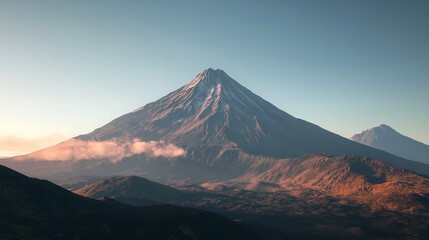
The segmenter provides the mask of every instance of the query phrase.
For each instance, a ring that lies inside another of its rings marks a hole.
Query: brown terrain
[[[378,160],[354,155],[347,155],[339,157],[332,157],[324,155],[310,155],[298,159],[277,161],[271,165],[269,169],[260,173],[250,173],[229,181],[216,181],[203,184],[207,189],[214,189],[225,186],[265,192],[288,191],[293,195],[298,197],[308,190],[312,190],[332,197],[367,205],[375,210],[383,209],[408,213],[419,213],[428,214],[429,206],[429,179],[425,177],[409,171],[393,167]]]
[[[333,157],[322,155],[310,155],[297,159],[286,159],[272,163],[269,168],[261,173],[249,173],[239,178],[226,181],[212,181],[197,185],[177,185],[178,190],[156,183],[148,184],[148,180],[142,180],[138,177],[114,178],[97,182],[73,191],[88,197],[99,198],[103,196],[113,198],[124,203],[135,205],[153,205],[148,200],[213,211],[267,231],[275,235],[268,234],[266,239],[288,236],[292,238],[322,236],[328,238],[342,236],[354,238],[372,238],[381,237],[391,239],[409,237],[420,238],[428,233],[427,222],[429,218],[429,179],[409,171],[393,167],[374,159],[352,155]],[[165,193],[166,189],[171,197],[167,199],[158,196]],[[122,180],[127,178],[127,184]]]

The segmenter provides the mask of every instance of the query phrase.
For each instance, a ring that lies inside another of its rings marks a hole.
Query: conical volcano
[[[173,143],[183,147],[200,146],[216,146],[227,147],[231,149],[241,149],[253,154],[281,157],[292,155],[302,152],[289,136],[295,135],[294,129],[297,119],[284,112],[255,94],[234,80],[222,70],[207,69],[199,74],[186,85],[155,102],[149,104],[119,118],[87,135],[81,136],[80,139],[105,140],[115,137],[131,136],[144,140],[161,140]],[[289,138],[287,145],[284,141]],[[284,126],[286,122],[291,126]],[[289,127],[288,131],[282,130]]]
[[[163,160],[141,154],[137,156],[127,155],[125,159],[114,165],[90,161],[78,161],[67,173],[92,175],[125,174],[152,174],[157,177],[197,179],[203,176],[208,179],[213,178],[236,177],[247,172],[265,170],[277,160],[294,158],[309,154],[325,154],[333,156],[352,154],[375,158],[398,167],[429,175],[429,165],[413,162],[373,148],[357,143],[321,128],[316,125],[292,116],[263,99],[234,80],[223,71],[210,68],[201,72],[187,84],[166,96],[122,116],[88,134],[79,136],[72,140],[99,142],[115,139],[137,139],[141,141],[154,141],[176,145],[186,150],[186,155],[162,165]]]
[[[311,123],[294,117],[266,101],[233,79],[223,71],[209,68],[201,72],[187,84],[157,101],[148,104],[111,122],[89,134],[80,136],[81,139],[104,140],[127,136],[135,137],[144,140],[160,140],[173,143],[184,148],[216,148],[226,150],[239,150],[252,155],[280,158],[298,157],[306,154],[317,153],[323,153],[336,156],[350,153],[377,158],[397,166],[414,170],[421,170],[420,167],[414,167],[414,162],[406,161],[395,156],[361,145],[323,129]]]

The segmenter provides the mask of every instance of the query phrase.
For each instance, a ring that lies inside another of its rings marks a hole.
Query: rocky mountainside
[[[419,165],[396,157],[381,151],[374,150],[353,142],[323,129],[313,124],[294,117],[279,109],[241,85],[221,70],[207,69],[196,76],[191,82],[157,101],[146,105],[113,121],[89,134],[77,137],[86,140],[107,140],[112,138],[133,137],[145,140],[160,140],[173,143],[190,150],[192,153],[194,148],[221,148],[216,152],[221,154],[228,150],[233,151],[240,150],[249,154],[277,158],[295,157],[311,153],[324,153],[332,155],[339,155],[351,153],[378,158],[401,167],[409,167],[419,171]]]
[[[403,135],[396,131],[392,128],[384,124],[382,124],[379,126],[368,129],[364,131],[359,134],[356,134],[351,137],[351,140],[385,151],[404,158],[424,163],[429,164],[429,146],[425,144]]]
[[[410,213],[418,213],[429,214],[429,179],[405,169],[399,169],[375,159],[353,155],[346,155],[338,157],[323,155],[309,155],[304,157],[293,160],[278,161],[267,170],[261,173],[243,175],[242,177],[228,181],[212,181],[202,185],[210,189],[227,186],[235,188],[271,192],[288,190],[293,192],[298,197],[308,190],[313,190],[338,199],[346,199],[359,204],[364,204],[374,209],[382,209]]]

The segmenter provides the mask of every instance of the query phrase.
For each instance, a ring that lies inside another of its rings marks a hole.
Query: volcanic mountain
[[[392,128],[384,124],[379,125],[381,126],[374,127],[366,130],[359,134],[357,134],[351,137],[351,140],[388,152],[404,158],[424,163],[429,164],[429,146],[403,135],[396,131]]]
[[[58,145],[41,151],[14,159],[2,160],[4,164],[31,175],[36,173],[31,167],[38,170],[37,175],[47,176],[55,173],[61,176],[128,175],[139,175],[162,181],[176,180],[185,181],[202,181],[236,178],[246,173],[264,171],[276,161],[283,159],[291,159],[314,153],[322,153],[334,156],[340,156],[346,154],[355,154],[375,158],[396,167],[408,169],[429,176],[429,165],[407,160],[377,149],[363,145],[342,137],[313,124],[294,117],[274,106],[235,81],[222,70],[207,69],[200,73],[189,83],[166,96],[122,116],[88,134],[82,135]],[[149,143],[172,144],[169,148],[164,147],[162,153],[166,149],[182,150],[183,155],[166,155],[156,156],[157,149],[151,150],[149,154],[144,153],[123,155],[120,159],[111,160],[98,156],[87,155],[84,161],[64,161],[60,158],[48,162],[39,157],[43,151],[54,152],[66,152],[63,146],[84,142],[104,142],[119,141],[133,141],[131,145],[124,144],[133,150],[135,140]]]

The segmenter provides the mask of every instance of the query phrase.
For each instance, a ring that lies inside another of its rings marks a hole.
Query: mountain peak
[[[207,68],[209,69],[206,69],[202,72],[210,72],[214,73],[219,72],[225,72],[223,70],[219,69]]]
[[[233,79],[222,70],[220,69],[213,70],[215,69],[209,68],[201,72],[193,79],[187,84],[184,87],[185,90],[196,88],[196,87],[203,88],[218,87],[216,86],[225,82]]]
[[[396,131],[394,129],[386,124],[381,124],[377,127],[375,128],[379,128],[385,130]]]
[[[248,152],[269,155],[284,156],[286,151],[281,142],[272,140],[280,135],[287,135],[287,131],[283,131],[283,121],[291,121],[292,126],[295,122],[294,118],[263,99],[233,79],[222,70],[209,68],[200,73],[187,84],[157,101],[148,104],[112,122],[105,127],[99,129],[81,138],[88,139],[106,140],[114,137],[119,138],[123,136],[145,140],[156,140],[174,143],[179,146],[219,146],[234,149],[240,147]]]

